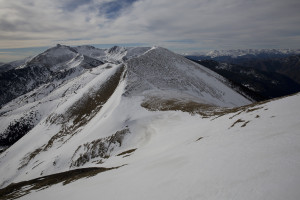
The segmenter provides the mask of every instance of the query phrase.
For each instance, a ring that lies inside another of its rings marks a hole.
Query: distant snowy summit
[[[230,57],[234,58],[248,56],[253,56],[257,57],[262,56],[267,56],[271,57],[282,56],[287,55],[285,56],[294,55],[300,54],[300,49],[237,49],[235,50],[216,50],[210,51],[206,53],[202,52],[186,53],[182,54],[185,56],[206,56],[211,58],[222,57]]]

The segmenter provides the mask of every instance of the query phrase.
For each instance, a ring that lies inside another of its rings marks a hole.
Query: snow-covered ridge
[[[81,54],[100,60],[104,62],[120,63],[124,61],[132,58],[141,55],[151,48],[149,47],[122,47],[116,46],[112,47],[109,49],[99,49],[92,46],[84,45],[86,46],[82,46],[74,47],[74,49]]]

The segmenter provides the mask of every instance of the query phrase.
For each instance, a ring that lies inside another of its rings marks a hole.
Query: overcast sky
[[[14,59],[35,52],[42,48],[32,48],[29,52],[27,47],[49,47],[58,43],[75,46],[85,44],[109,44],[107,45],[120,44],[138,46],[149,46],[156,45],[165,47],[177,52],[192,52],[217,49],[275,48],[300,48],[300,0],[0,0],[0,60]],[[16,48],[26,48],[21,50]]]

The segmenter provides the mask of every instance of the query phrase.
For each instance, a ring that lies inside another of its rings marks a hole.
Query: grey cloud
[[[16,31],[18,26],[16,23],[13,23],[8,21],[4,19],[0,19],[0,24],[1,30],[6,31]]]
[[[200,48],[198,49],[235,48],[260,48],[264,47],[281,48],[299,48],[300,40],[300,0],[294,0],[200,0],[188,0],[184,1],[178,0],[143,0],[139,1],[133,0],[118,1],[114,0],[74,0],[64,1],[54,0],[50,2],[46,1],[30,0],[30,4],[26,4],[21,0],[14,0],[14,2],[7,2],[4,7],[0,4],[0,14],[0,43],[8,44],[9,40],[14,41],[19,37],[19,44],[23,38],[37,39],[36,46],[43,39],[50,44],[58,40],[67,42],[75,45],[85,41],[96,44],[103,43],[145,43],[157,45],[163,45],[168,48],[179,49],[185,48],[186,50]],[[86,38],[80,41],[76,38]],[[8,35],[14,35],[9,39]]]

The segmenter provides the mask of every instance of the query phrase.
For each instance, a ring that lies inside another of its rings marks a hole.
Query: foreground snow
[[[199,116],[175,111],[155,112],[150,115],[133,120],[131,127],[136,136],[127,140],[127,144],[134,142],[135,146],[128,146],[128,149],[138,148],[127,157],[113,156],[104,163],[98,166],[105,167],[123,166],[117,169],[101,173],[93,177],[76,181],[67,185],[57,184],[47,189],[39,191],[34,191],[20,199],[74,199],[93,198],[114,199],[257,199],[298,199],[300,195],[298,188],[300,181],[299,169],[300,165],[299,153],[300,149],[299,120],[300,94],[267,103],[240,109],[235,112],[229,113],[217,118],[213,117],[204,119]]]

